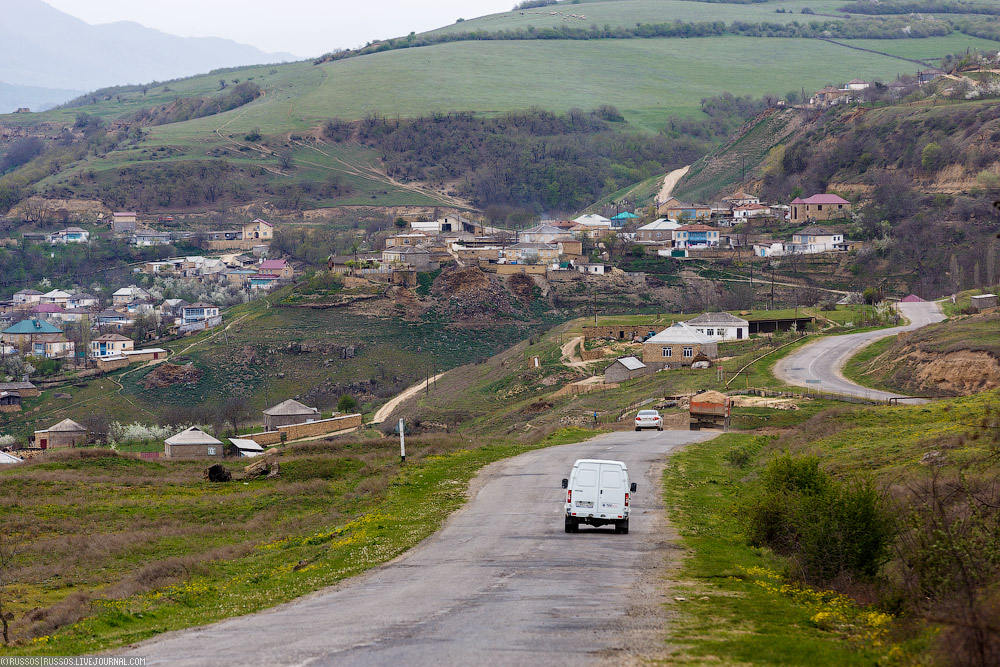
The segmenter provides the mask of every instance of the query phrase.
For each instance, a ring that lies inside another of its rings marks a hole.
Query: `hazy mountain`
[[[296,60],[289,54],[264,52],[251,46],[220,38],[182,38],[129,22],[91,25],[62,12],[39,0],[17,0],[4,7],[4,19],[0,26],[0,82],[16,86],[29,86],[35,89],[62,89],[53,92],[54,101],[64,101],[72,97],[67,91],[90,90],[105,86],[163,80],[203,73],[216,68]],[[14,102],[13,106],[31,106],[31,99],[45,99],[43,95]],[[9,106],[5,96],[0,112]]]
[[[82,95],[85,91],[79,90],[44,88],[7,84],[0,81],[0,113],[8,113],[25,106],[33,111],[43,111],[51,108],[69,99]]]

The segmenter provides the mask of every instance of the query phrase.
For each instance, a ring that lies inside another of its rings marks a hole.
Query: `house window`
[[[715,330],[713,329],[707,329],[706,334],[709,336],[714,336],[715,334]]]
[[[672,357],[672,348],[668,347],[664,347],[663,349],[662,347],[662,356],[666,358]]]
[[[693,357],[693,348],[691,347],[684,347],[683,350],[683,355],[685,358],[689,358]]]
[[[216,453],[216,449],[214,446],[211,446],[207,447],[207,454],[213,457]]]
[[[822,211],[822,205],[818,205],[817,207],[817,211]]]

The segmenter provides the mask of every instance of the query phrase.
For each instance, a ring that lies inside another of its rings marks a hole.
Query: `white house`
[[[35,303],[39,303],[42,295],[40,291],[29,289],[23,289],[14,293],[13,298],[14,305],[29,305]]]
[[[643,342],[643,362],[647,364],[653,363],[664,364],[678,364],[684,366],[690,366],[696,356],[703,354],[711,359],[718,356],[717,343],[698,331],[692,326],[684,322],[679,322]]]
[[[733,340],[741,340],[749,338],[749,325],[748,321],[725,312],[708,312],[686,321],[687,325],[694,327],[697,332],[704,335],[710,340],[718,341]]]
[[[592,275],[605,275],[608,269],[607,265],[601,264],[579,264],[575,266],[580,273]]]
[[[184,325],[211,319],[219,315],[219,307],[202,302],[198,302],[182,308],[182,324]]]
[[[785,245],[779,241],[770,243],[754,244],[754,255],[760,257],[776,257],[786,255]]]
[[[121,288],[116,291],[112,294],[112,305],[117,306],[126,305],[134,300],[146,300],[150,298],[149,292],[135,285],[132,285],[127,287]]]
[[[65,306],[68,302],[72,295],[68,292],[58,289],[54,289],[41,295],[39,302],[45,304],[57,304]]]
[[[737,207],[760,203],[759,198],[742,191],[738,191],[722,201],[726,201],[733,210]]]
[[[835,246],[845,241],[842,233],[819,227],[809,226],[793,234],[791,251],[801,253],[815,253],[833,251],[839,249]]]
[[[771,216],[771,211],[770,207],[757,203],[737,206],[733,208],[733,217],[740,221],[748,218]]]
[[[573,220],[575,222],[590,227],[609,229],[611,228],[611,220],[603,216],[596,214],[586,214],[578,217]]]

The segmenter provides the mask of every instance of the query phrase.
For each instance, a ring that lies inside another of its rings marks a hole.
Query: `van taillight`
[[[571,498],[572,490],[568,490],[567,493],[567,501],[566,499],[567,504],[571,504]]]
[[[625,496],[625,500],[624,504],[626,508],[627,507],[629,506],[629,493],[626,493]]]

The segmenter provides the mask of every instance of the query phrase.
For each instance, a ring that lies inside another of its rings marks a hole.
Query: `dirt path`
[[[662,202],[666,201],[671,195],[674,188],[681,178],[688,173],[690,169],[690,165],[672,171],[665,176],[661,189],[658,195],[657,201]]]
[[[575,352],[577,346],[582,346],[584,341],[584,337],[579,336],[571,339],[561,347],[561,352],[563,365],[573,368],[585,367],[592,362],[583,361]]]
[[[381,423],[386,419],[399,404],[415,395],[420,391],[426,388],[428,384],[434,382],[445,373],[441,373],[407,389],[392,399],[380,408],[375,414],[372,419],[372,423]]]

